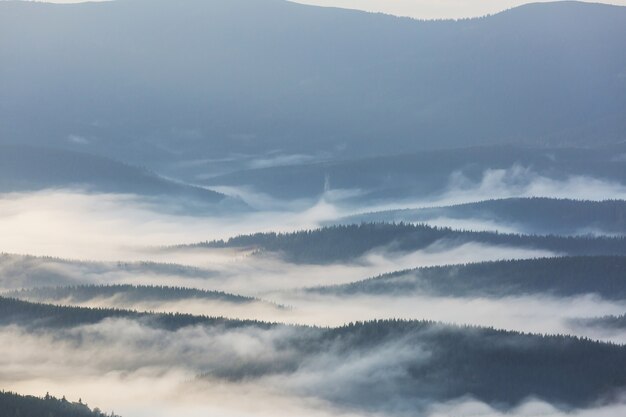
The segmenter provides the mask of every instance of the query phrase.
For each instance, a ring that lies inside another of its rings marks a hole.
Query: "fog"
[[[47,391],[75,399],[79,396],[106,409],[109,404],[125,416],[181,415],[175,411],[214,413],[218,415],[275,415],[276,408],[313,415],[334,415],[334,408],[320,409],[325,403],[319,396],[307,394],[320,388],[325,382],[319,380],[321,376],[335,379],[326,382],[339,382],[346,370],[333,370],[334,362],[318,367],[329,357],[314,357],[305,369],[294,373],[290,371],[278,378],[271,375],[237,381],[219,378],[195,379],[199,373],[210,371],[215,374],[246,364],[253,367],[289,362],[294,353],[279,347],[279,342],[291,337],[292,329],[282,328],[267,331],[251,328],[229,330],[199,327],[187,328],[172,332],[149,328],[128,320],[107,320],[99,324],[79,327],[54,334],[45,332],[32,334],[15,327],[0,328],[0,336],[16,343],[0,345],[0,382],[5,388],[26,392],[38,392]],[[344,365],[349,368],[349,362],[368,368],[376,366],[376,358],[384,357],[384,353],[376,350],[367,354],[371,360],[355,357]],[[101,348],[102,344],[108,345],[106,351]]]
[[[358,349],[350,353],[332,347],[302,358],[284,342],[295,336],[294,329],[281,327],[270,330],[262,330],[249,327],[227,330],[220,328],[192,327],[170,332],[144,326],[139,322],[122,319],[108,319],[98,324],[58,330],[28,332],[17,326],[0,327],[0,338],[13,342],[0,344],[0,383],[6,389],[24,392],[65,396],[74,401],[81,398],[90,405],[117,412],[128,417],[146,417],[179,415],[192,416],[210,415],[231,416],[274,416],[276,412],[307,417],[351,416],[414,415],[414,401],[391,395],[407,362],[428,361],[429,352],[419,345],[398,339],[369,348]],[[508,412],[499,411],[471,398],[461,398],[452,402],[435,404],[423,403],[419,407],[426,405],[423,415],[436,417],[445,415],[466,416],[533,416],[537,415],[560,416],[615,416],[626,410],[622,403],[585,410],[561,411],[554,406],[531,398]],[[278,366],[274,371],[240,379],[219,376],[241,366],[262,369],[266,366]],[[364,399],[362,395],[373,394],[372,387],[354,383],[371,379],[371,384],[384,383],[376,388],[376,395],[389,397],[385,400],[377,399],[384,407],[368,410],[367,405],[372,399]],[[197,374],[210,371],[206,377],[197,380]],[[338,399],[347,400],[355,405],[343,405]],[[294,369],[289,365],[293,360],[300,364]]]
[[[90,260],[130,260],[142,258],[144,254],[137,254],[136,249],[224,238],[239,234],[263,231],[284,231],[315,227],[321,219],[326,219],[334,208],[317,205],[301,212],[266,212],[235,216],[203,217],[163,212],[149,202],[133,195],[105,194],[87,194],[74,190],[59,190],[30,193],[5,194],[0,196],[0,247],[5,252],[22,253]]]
[[[248,250],[179,247],[171,246],[263,231],[289,231],[318,227],[321,223],[365,209],[346,203],[363,190],[328,190],[319,201],[281,202],[249,191],[245,197],[262,211],[218,216],[183,214],[161,209],[152,201],[129,195],[85,193],[79,190],[51,190],[39,192],[0,195],[0,271],[0,289],[5,291],[23,288],[93,284],[97,285],[118,284],[180,286],[258,297],[259,301],[243,303],[185,298],[161,301],[99,296],[88,300],[50,299],[52,303],[214,316],[301,325],[337,327],[351,322],[390,318],[421,319],[543,334],[568,334],[626,345],[626,332],[573,325],[575,319],[624,314],[626,301],[608,301],[592,295],[566,298],[538,295],[502,297],[438,297],[422,295],[366,296],[337,296],[308,293],[305,288],[349,283],[385,273],[422,266],[555,256],[560,254],[544,250],[439,241],[425,249],[402,253],[379,247],[350,262],[322,265],[292,264],[273,253],[256,254]],[[626,411],[622,404],[568,412],[533,398],[506,413],[469,397],[437,404],[421,397],[390,405],[396,385],[362,386],[372,375],[392,382],[404,374],[407,362],[430,356],[418,345],[395,341],[351,354],[332,348],[307,357],[292,370],[298,354],[287,347],[294,329],[280,326],[268,332],[253,328],[234,329],[191,327],[173,332],[152,328],[134,320],[109,319],[97,324],[57,330],[29,330],[14,326],[0,327],[0,339],[12,342],[0,344],[0,386],[22,393],[63,395],[128,417],[205,416],[274,416],[277,412],[305,417],[356,416],[408,416],[415,407],[425,407],[422,415],[435,417],[446,415],[526,416],[541,413],[551,416],[599,416]],[[419,206],[440,205],[497,197],[546,195],[601,199],[626,196],[626,186],[579,176],[560,181],[537,176],[522,167],[506,170],[486,171],[480,183],[473,183],[459,174],[452,175],[448,189],[437,197],[410,202]],[[433,223],[475,230],[519,231],[512,225],[499,225],[472,219],[455,220],[435,219]],[[222,376],[228,373],[277,367],[285,369],[240,379]],[[377,405],[357,407],[360,401]]]
[[[450,297],[421,294],[372,295],[352,295],[338,296],[304,292],[301,288],[349,283],[383,273],[411,267],[443,264],[447,262],[460,263],[490,259],[531,258],[542,253],[536,252],[467,244],[447,252],[425,253],[421,251],[396,258],[387,258],[381,253],[365,256],[362,264],[346,265],[313,266],[288,264],[276,258],[260,258],[250,257],[221,264],[213,274],[203,278],[203,270],[193,271],[197,276],[182,274],[143,272],[141,268],[118,268],[117,265],[78,263],[37,258],[27,258],[30,268],[22,277],[16,276],[8,271],[19,269],[21,256],[7,256],[12,261],[0,263],[0,276],[22,279],[12,283],[12,289],[33,286],[45,287],[50,285],[103,284],[163,285],[225,291],[240,295],[260,297],[260,301],[244,303],[186,298],[175,300],[145,300],[120,296],[91,298],[86,300],[64,299],[48,299],[51,303],[96,307],[111,307],[144,311],[176,312],[241,319],[323,326],[339,326],[350,322],[386,318],[423,319],[453,323],[485,326],[527,332],[549,334],[571,334],[622,344],[626,343],[626,332],[574,326],[571,320],[608,315],[619,315],[626,311],[626,300],[609,301],[593,295],[585,295],[562,298],[540,294],[502,297]],[[48,271],[55,271],[60,277],[67,276],[67,281],[45,281],[50,276]],[[45,277],[33,282],[33,277]],[[45,297],[34,301],[46,301]]]
[[[0,417],[23,417],[41,405],[45,416],[89,411],[65,402],[65,398],[125,417],[437,417],[626,416],[626,194],[626,145],[624,141],[626,8],[580,2],[505,0],[95,0],[94,4],[61,6],[0,0],[0,269]],[[439,208],[412,214],[409,223],[427,217],[426,225],[368,224],[317,230],[361,217],[391,222],[385,210]],[[555,197],[569,201],[490,201],[514,198]],[[47,3],[84,3],[80,0],[43,0]]]
[[[483,172],[479,181],[474,181],[459,171],[452,173],[449,177],[447,187],[440,192],[428,197],[414,197],[388,203],[375,204],[365,210],[360,210],[361,213],[388,210],[412,208],[437,207],[477,202],[485,200],[511,198],[539,197],[599,201],[611,199],[626,199],[626,185],[614,180],[604,179],[579,175],[571,175],[561,179],[557,179],[541,175],[529,168],[521,165],[515,165],[507,169],[488,169]]]
[[[475,183],[459,172],[451,174],[449,188],[437,201],[438,205],[460,204],[464,202],[484,200],[497,198],[520,197],[539,197],[562,198],[599,201],[609,199],[624,199],[626,195],[626,186],[616,181],[606,180],[587,176],[573,175],[561,180],[539,175],[530,168],[516,165],[508,169],[489,169],[484,172],[480,183]]]
[[[87,300],[62,299],[39,297],[33,300],[65,305],[129,309],[144,311],[189,314],[304,325],[338,327],[352,322],[385,319],[430,320],[462,325],[473,325],[540,334],[569,334],[592,339],[626,345],[626,332],[622,329],[608,329],[578,325],[577,320],[609,315],[619,315],[626,311],[626,300],[614,301],[605,300],[593,295],[560,298],[552,296],[537,295],[509,296],[500,298],[490,297],[446,297],[422,295],[340,296],[309,294],[298,292],[285,292],[268,295],[269,302],[261,301],[242,303],[186,298],[178,300],[130,300],[120,296],[91,298]]]
[[[63,284],[123,284],[183,286],[211,290],[219,290],[249,296],[263,296],[274,292],[307,287],[344,284],[380,274],[419,267],[446,264],[545,257],[556,255],[551,251],[500,246],[494,246],[478,243],[453,244],[441,240],[427,248],[407,253],[398,253],[374,250],[349,263],[324,265],[291,264],[274,255],[256,256],[233,250],[211,249],[178,249],[138,252],[142,259],[181,263],[182,272],[177,274],[168,271],[167,265],[154,265],[148,269],[138,264],[129,272],[114,262],[106,264],[75,263],[45,258],[25,258],[15,255],[0,256],[0,289],[10,290],[33,286],[53,286]],[[197,269],[191,269],[188,274],[184,273],[186,265]]]
[[[329,190],[317,201],[284,202],[249,191],[239,193],[250,204],[263,210],[250,213],[211,215],[176,214],[159,208],[153,201],[130,195],[112,194],[86,194],[78,190],[59,190],[0,195],[0,250],[5,252],[52,256],[88,260],[142,260],[146,258],[145,252],[136,253],[138,249],[163,245],[171,245],[226,238],[236,235],[269,231],[283,232],[320,227],[320,224],[353,214],[389,209],[430,207],[479,201],[489,199],[513,197],[548,197],[595,200],[626,199],[626,186],[614,182],[587,177],[575,176],[560,180],[539,176],[527,168],[516,166],[506,170],[487,170],[479,183],[471,181],[460,173],[452,174],[447,189],[435,197],[414,199],[390,204],[352,205],[346,200],[363,190]],[[460,220],[436,219],[432,223],[476,230],[518,231],[515,225],[497,224],[471,219]]]

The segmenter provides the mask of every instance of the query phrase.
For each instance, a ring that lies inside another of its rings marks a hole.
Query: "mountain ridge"
[[[74,149],[85,146],[92,152],[132,162],[143,161],[152,169],[190,158],[220,157],[238,153],[263,155],[270,151],[372,155],[394,148],[399,152],[490,143],[571,144],[614,143],[625,139],[626,81],[626,54],[619,40],[626,37],[626,7],[571,3],[530,5],[483,18],[464,21],[423,22],[362,12],[321,8],[276,1],[191,1],[183,3],[160,0],[158,9],[142,1],[104,2],[96,5],[44,6],[0,2],[0,59],[9,64],[0,69],[0,92],[7,100],[0,113],[0,137],[23,143],[43,143]],[[74,136],[87,138],[90,143],[78,144],[69,140]],[[556,29],[552,16],[564,16]],[[32,114],[38,114],[37,124],[31,121]]]

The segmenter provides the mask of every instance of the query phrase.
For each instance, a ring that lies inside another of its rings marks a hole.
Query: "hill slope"
[[[0,414],[4,417],[103,417],[120,417],[113,414],[105,414],[97,409],[92,410],[82,403],[76,403],[70,402],[65,399],[58,399],[47,395],[43,398],[31,396],[24,396],[9,392],[0,392]]]
[[[336,328],[299,327],[249,322],[209,319],[195,316],[139,314],[116,310],[98,310],[41,305],[0,298],[0,316],[2,323],[17,325],[25,331],[37,327],[36,334],[42,334],[48,325],[57,338],[63,336],[72,340],[71,346],[77,349],[90,346],[91,339],[83,334],[91,328],[80,324],[102,322],[106,328],[116,325],[114,320],[102,320],[123,317],[125,321],[117,324],[128,328],[128,320],[134,320],[134,331],[106,333],[121,345],[135,346],[138,340],[145,351],[141,356],[143,366],[166,366],[170,370],[180,364],[192,366],[206,378],[248,382],[259,379],[280,385],[288,392],[302,392],[357,411],[394,410],[414,413],[434,401],[447,401],[469,395],[507,410],[531,396],[567,406],[586,406],[626,385],[626,347],[565,336],[544,336],[481,328],[451,326],[433,322],[385,320],[351,324]],[[228,360],[221,360],[219,338],[241,337],[245,333],[256,335],[254,346],[243,350],[229,348]],[[194,338],[188,342],[173,332],[190,331],[191,325],[195,334],[207,336],[205,344]],[[121,360],[126,367],[133,366],[126,355],[113,355],[104,365],[111,367]],[[139,328],[148,325],[159,342],[151,345]],[[89,363],[73,362],[74,366],[94,366]],[[260,349],[262,354],[250,354],[250,349]]]
[[[261,233],[233,237],[226,241],[210,241],[176,247],[180,249],[213,248],[244,248],[280,254],[288,261],[298,263],[326,263],[354,261],[368,252],[375,250],[401,253],[426,249],[436,243],[440,244],[439,250],[457,247],[464,244],[471,243],[509,247],[547,250],[572,255],[626,255],[626,237],[575,237],[504,234],[493,232],[479,232],[459,231],[448,228],[438,228],[425,225],[372,223],[363,223],[359,225],[335,226],[290,233]]]
[[[568,257],[502,261],[455,265],[427,267],[395,272],[348,284],[310,289],[314,292],[338,295],[356,295],[360,294],[377,295],[405,295],[418,294],[451,297],[493,297],[497,298],[509,296],[535,295],[563,297],[593,294],[612,300],[626,300],[626,257]]]
[[[510,199],[490,200],[473,203],[431,208],[394,210],[366,213],[347,217],[339,220],[338,223],[383,222],[427,222],[438,218],[483,220],[506,227],[511,226],[528,234],[549,234],[570,235],[592,233],[615,235],[626,235],[626,201],[620,200],[593,201],[541,198],[512,198]]]
[[[568,2],[528,5],[481,19],[425,22],[361,12],[299,5],[279,0],[222,0],[216,1],[126,0],[110,2],[63,5],[0,1],[0,95],[4,98],[0,113],[0,136],[4,141],[54,144],[83,148],[131,161],[149,161],[150,166],[172,159],[203,159],[239,153],[260,155],[277,149],[287,153],[343,152],[364,155],[483,143],[593,143],[624,140],[626,100],[626,7]]]
[[[534,148],[515,146],[485,146],[454,149],[434,150],[411,153],[293,165],[241,170],[204,180],[206,185],[245,186],[277,198],[319,198],[327,188],[355,190],[360,191],[350,199],[358,204],[380,200],[387,200],[395,203],[399,200],[436,198],[456,188],[478,189],[482,185],[487,196],[478,195],[473,198],[497,198],[492,194],[505,191],[512,196],[522,195],[533,182],[546,178],[553,181],[566,181],[572,178],[586,177],[622,185],[626,176],[626,165],[624,161],[626,146],[621,144],[593,149],[568,147],[558,148]],[[608,193],[600,198],[614,198]],[[533,192],[541,192],[541,186]],[[572,199],[579,196],[567,195]]]
[[[261,300],[249,297],[217,291],[211,291],[182,287],[155,286],[119,284],[117,285],[85,285],[65,287],[43,287],[9,292],[6,296],[28,301],[43,302],[58,302],[81,303],[96,299],[114,298],[120,301],[130,303],[146,301],[159,301],[204,300],[238,304],[252,303]]]
[[[34,191],[49,189],[78,189],[94,192],[135,194],[141,196],[168,197],[180,198],[203,203],[213,204],[228,200],[225,195],[199,187],[195,187],[163,178],[150,171],[103,157],[81,152],[39,147],[15,145],[0,145],[0,192],[11,192]],[[244,204],[233,200],[231,204],[244,206]]]

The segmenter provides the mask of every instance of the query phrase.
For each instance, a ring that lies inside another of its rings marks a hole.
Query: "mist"
[[[430,354],[427,347],[399,338],[351,352],[333,345],[303,357],[288,342],[298,335],[299,329],[283,327],[265,330],[248,327],[229,329],[197,326],[183,328],[174,332],[148,327],[139,322],[123,319],[108,319],[100,323],[52,331],[26,331],[18,326],[0,326],[0,336],[14,343],[0,345],[0,383],[7,389],[25,392],[65,395],[74,400],[80,397],[88,403],[132,417],[215,414],[230,416],[275,416],[277,406],[283,412],[309,417],[350,416],[413,415],[416,406],[425,407],[424,415],[512,415],[517,416],[536,415],[539,411],[556,416],[587,416],[624,410],[624,405],[618,403],[585,410],[560,411],[560,407],[530,398],[507,412],[499,411],[484,403],[465,397],[451,402],[431,403],[427,396],[410,400],[400,396],[385,400],[383,396],[399,388],[396,383],[402,380],[406,364],[429,360]],[[228,376],[240,369],[257,369],[262,371],[243,378]],[[382,391],[355,381],[366,381],[373,377],[371,384],[387,381],[388,385]],[[379,405],[369,410],[366,405],[372,402]],[[363,392],[375,395],[365,401]]]
[[[141,260],[162,261],[179,261],[182,272],[178,274],[170,272],[167,264],[155,264],[148,268],[140,264],[131,264],[132,270],[127,271],[116,262],[104,263],[75,262],[45,258],[32,258],[15,255],[6,255],[0,258],[0,287],[9,290],[35,286],[39,287],[67,284],[123,284],[183,286],[208,290],[217,290],[251,296],[263,296],[272,292],[319,286],[345,284],[375,275],[423,266],[490,261],[509,259],[528,259],[556,255],[550,251],[502,246],[494,246],[472,242],[456,245],[445,242],[437,242],[429,248],[407,253],[398,253],[375,250],[352,262],[343,264],[313,265],[288,263],[277,256],[255,256],[235,250],[209,249],[174,249],[139,252]]]
[[[461,171],[457,171],[450,174],[445,189],[433,195],[426,197],[420,197],[375,205],[360,212],[371,212],[398,209],[448,206],[494,199],[540,197],[598,201],[613,199],[623,200],[626,196],[626,185],[614,180],[581,175],[570,175],[560,179],[545,176],[535,172],[532,168],[519,165],[514,165],[506,169],[487,169],[483,171],[480,180],[476,181],[469,178]]]
[[[241,197],[253,206],[260,206],[262,210],[249,213],[210,215],[177,214],[160,209],[150,200],[127,194],[86,194],[76,190],[55,190],[30,193],[13,193],[0,195],[0,247],[4,252],[51,256],[88,260],[130,261],[146,258],[144,248],[226,238],[242,234],[271,231],[284,232],[314,228],[342,217],[360,213],[402,208],[432,207],[510,197],[544,197],[598,200],[626,198],[626,186],[611,181],[579,176],[558,180],[540,176],[525,168],[516,166],[506,170],[486,170],[478,184],[469,180],[460,173],[452,174],[447,189],[437,196],[381,205],[372,202],[369,206],[351,204],[345,199],[363,191],[355,190],[329,190],[318,200],[285,203],[268,197],[254,197],[255,193],[239,193]],[[450,226],[473,230],[497,230],[501,232],[520,231],[516,225],[496,224],[474,219],[453,220],[441,218],[433,220],[432,224]],[[177,205],[174,199],[170,204]]]
[[[0,417],[276,417],[476,417],[604,417],[626,415],[626,118],[626,47],[626,0],[597,4],[591,2],[499,0],[98,0],[0,1]]]

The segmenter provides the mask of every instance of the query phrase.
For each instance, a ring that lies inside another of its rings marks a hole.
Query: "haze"
[[[24,1],[0,1],[0,417],[261,417],[283,415],[306,417],[400,417],[489,416],[620,417],[626,408],[626,3],[473,1],[120,0],[59,5]]]

